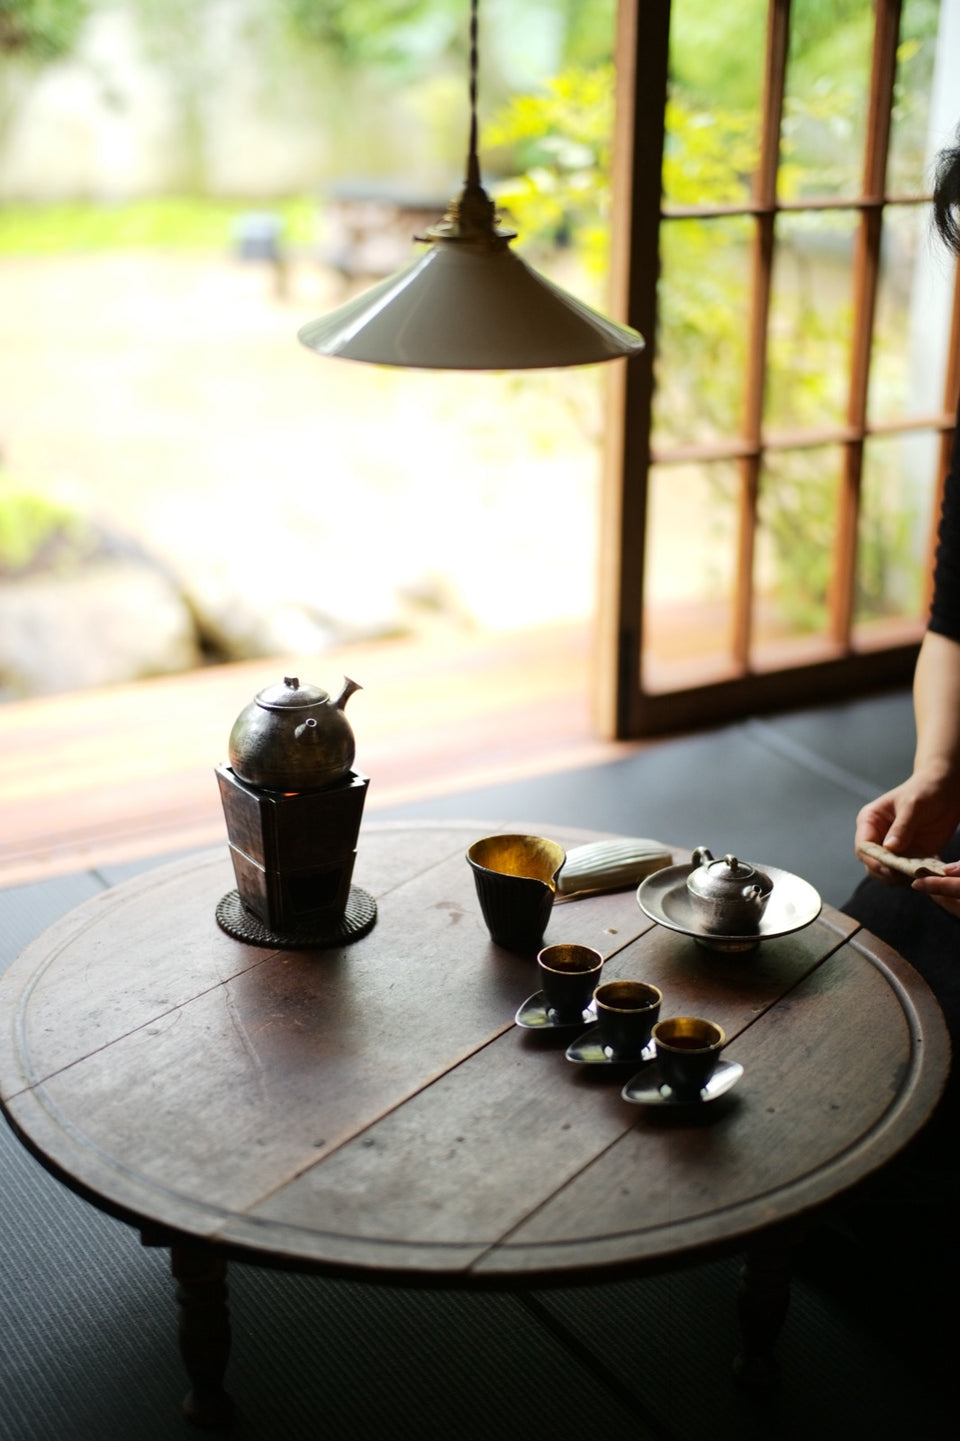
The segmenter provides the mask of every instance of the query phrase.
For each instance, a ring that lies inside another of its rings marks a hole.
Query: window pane
[[[669,96],[663,182],[666,203],[699,205],[741,203],[749,199],[759,146],[767,0],[740,0],[737,5],[718,6],[715,0],[673,0],[670,21]]]
[[[807,450],[776,453],[767,455],[761,479],[754,586],[754,625],[755,659],[766,664],[782,656],[783,645],[825,635],[828,621],[827,605],[842,454],[838,447],[818,447]]]
[[[951,317],[952,267],[944,263],[944,254],[933,241],[927,206],[888,206],[884,213],[877,309],[871,361],[868,413],[873,423],[937,413],[943,408],[946,360]]]
[[[658,293],[659,317],[653,428],[654,446],[681,445],[739,433],[749,310],[749,240],[752,222],[743,217],[665,222],[661,232],[661,271]]]
[[[927,189],[928,150],[934,65],[940,5],[937,0],[905,0],[901,14],[900,37],[887,174],[887,191],[891,194],[920,194]]]
[[[816,429],[845,422],[847,407],[851,328],[851,277],[853,242],[858,218],[850,211],[788,215],[778,217],[768,341],[768,374],[764,417],[770,430]]]
[[[873,18],[873,0],[834,0],[830,5],[818,0],[795,0],[791,7],[789,55],[781,141],[781,165],[777,188],[780,200],[859,194],[862,183],[865,125],[868,108]]]
[[[894,619],[920,620],[926,589],[934,487],[940,439],[929,431],[892,437],[871,438],[865,446],[858,547],[858,568],[854,618],[860,633]]]
[[[717,462],[696,466],[679,465],[655,466],[650,471],[645,574],[643,684],[648,691],[662,690],[730,672],[730,642],[736,561],[736,522],[737,466],[731,462]]]

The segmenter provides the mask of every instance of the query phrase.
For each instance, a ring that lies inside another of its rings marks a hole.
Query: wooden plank
[[[223,933],[213,915],[218,899],[235,885],[226,847],[157,868],[78,907],[39,937],[7,971],[6,994],[21,999],[7,1008],[10,1026],[29,1027],[31,1072],[20,1083],[30,1084],[77,1061],[131,1031],[150,1024],[213,987],[258,965],[275,953],[273,948],[247,945]],[[503,1002],[510,1015],[536,985],[532,956],[515,957],[490,942],[479,913],[473,878],[464,858],[469,843],[483,832],[474,825],[371,823],[360,830],[356,880],[378,898],[393,897],[384,914],[396,932],[390,943],[400,951],[416,953],[417,937],[423,935],[424,954],[433,954],[445,926],[461,928],[455,944],[492,961],[500,978],[515,977]],[[576,940],[610,954],[650,927],[631,890],[556,906],[545,935],[545,944]],[[384,916],[373,938],[325,955],[375,956],[384,942]],[[568,844],[584,843],[596,833],[563,829],[556,834]],[[149,972],[130,964],[130,958],[151,955]],[[5,1075],[4,1091],[11,1095],[21,1086]],[[65,1008],[71,1017],[69,1028],[55,1024]],[[19,1050],[24,1043],[11,1031],[11,1043]]]
[[[38,938],[10,968],[6,982],[9,995],[22,994],[20,1017],[9,1007],[10,1024],[30,1025],[31,1070],[27,1084],[70,1064],[132,1030],[155,1021],[223,981],[261,963],[273,950],[240,943],[220,930],[214,915],[217,900],[235,885],[226,845],[206,854],[155,869],[80,906]],[[471,830],[425,824],[406,827],[405,844],[398,848],[392,828],[365,827],[360,834],[357,881],[379,896],[387,893],[406,877],[455,857],[459,864]],[[153,959],[149,972],[138,969],[130,960],[148,952]],[[55,1018],[67,1007],[72,1025],[56,1027]],[[10,1078],[3,1077],[4,1090],[13,1094]],[[169,896],[176,896],[176,913],[170,911]]]
[[[956,409],[956,404],[951,410],[884,420],[865,420],[861,429],[850,425],[827,425],[786,432],[765,430],[760,439],[750,439],[744,436],[712,439],[696,443],[655,448],[651,454],[651,462],[658,465],[684,465],[702,461],[740,459],[759,455],[763,452],[791,451],[850,443],[862,436],[892,436],[930,430],[941,433],[942,438],[949,442],[955,425]]]
[[[427,1271],[466,1269],[537,1202],[571,1179],[586,1161],[623,1134],[621,1108],[609,1105],[609,1090],[578,1084],[560,1050],[526,1042],[529,1038],[512,1031],[366,1132],[363,1136],[258,1206],[248,1220],[268,1227],[277,1247],[316,1258],[388,1269],[412,1266]],[[246,1218],[234,1217],[224,1232],[225,1239],[248,1240],[254,1233]]]
[[[856,436],[844,446],[843,476],[838,502],[829,602],[831,638],[848,648],[853,624],[864,451],[864,440],[875,317],[879,284],[883,210],[863,208],[859,217],[853,264],[853,315],[847,419]],[[896,70],[901,7],[900,0],[883,0],[875,6],[875,25],[863,171],[863,191],[868,197],[880,199],[884,194]]]
[[[382,899],[375,931],[351,946],[316,952],[282,951],[243,945],[222,933],[214,920],[214,903],[233,880],[226,858],[218,853],[160,868],[87,904],[29,948],[5,981],[9,1027],[0,1080],[16,1117],[44,1136],[54,1155],[67,1140],[77,1179],[123,1203],[128,1172],[157,1191],[156,1212],[168,1224],[185,1223],[178,1208],[184,1200],[192,1224],[204,1203],[216,1214],[230,1205],[241,1210],[508,1029],[518,1006],[537,986],[534,958],[507,953],[488,940],[464,852],[473,828],[428,825],[361,832],[366,878]],[[558,906],[546,939],[584,938],[610,954],[650,927],[631,891]],[[558,837],[567,845],[587,840],[589,832],[567,831]]]
[[[611,304],[614,311],[643,333],[648,348],[638,357],[608,366],[603,479],[601,496],[596,663],[593,677],[595,726],[608,740],[636,734],[641,662],[645,518],[654,378],[653,361],[657,322],[657,282],[659,271],[659,226],[671,1],[640,5],[639,0],[620,0],[615,54],[617,82],[612,184],[614,202],[611,219]]]
[[[753,186],[753,198],[756,205],[750,260],[750,306],[741,429],[749,449],[740,461],[735,586],[730,654],[736,670],[743,675],[750,668],[753,626],[755,553],[762,456],[763,416],[767,369],[768,335],[775,243],[775,212],[789,33],[789,4],[781,0],[772,0],[768,9],[759,159]]]
[[[227,737],[234,718],[258,690],[284,674],[299,673],[333,689],[344,672],[364,683],[348,710],[357,739],[357,766],[371,777],[366,813],[409,799],[588,764],[620,755],[626,749],[597,740],[589,715],[590,628],[560,625],[505,636],[369,643],[316,656],[276,658],[74,694],[45,697],[0,707],[0,885],[11,885],[73,870],[221,842],[226,834],[213,767],[225,758]]]
[[[477,1265],[481,1272],[522,1274],[528,1268],[576,1271],[584,1266],[694,1253],[707,1242],[719,1245],[821,1204],[886,1161],[934,1106],[940,1087],[926,1083],[948,1053],[947,1033],[931,996],[922,985],[908,995],[891,982],[879,947],[873,955],[863,946],[851,942],[820,966],[779,1005],[767,1011],[729,1046],[729,1056],[745,1065],[744,1077],[727,1101],[716,1103],[715,1119],[691,1128],[636,1108],[633,1127],[568,1186],[540,1208]],[[842,1042],[837,1037],[837,1016],[842,1014]]]
[[[232,870],[226,852],[164,867],[93,898],[59,921],[28,947],[4,976],[6,1044],[0,1054],[0,1064],[14,1060],[20,1068],[16,1076],[9,1068],[0,1072],[0,1085],[7,1096],[98,1050],[132,1030],[159,1019],[242,970],[260,964],[269,951],[237,943],[221,931],[214,918],[215,901],[232,886]],[[148,969],[137,962],[146,953],[152,958]]]
[[[599,939],[609,975],[644,976],[662,985],[665,1014],[694,1009],[719,1019],[748,1070],[741,1087],[693,1128],[659,1127],[620,1098],[623,1075],[566,1061],[566,1034],[535,1036],[512,1024],[517,1005],[538,986],[533,957],[508,954],[488,941],[463,853],[471,825],[371,829],[364,850],[383,905],[375,930],[352,946],[314,953],[247,948],[216,931],[211,909],[228,872],[219,854],[163,868],[73,912],[0,983],[7,1023],[0,1050],[6,1109],[38,1154],[99,1204],[124,1216],[299,1264],[482,1284],[622,1262],[662,1261],[735,1237],[814,1204],[891,1154],[927,1115],[947,1071],[947,1033],[932,998],[906,965],[851,932],[853,922],[828,909],[816,924],[747,955],[722,957],[645,921],[631,891],[556,906],[547,936]],[[561,831],[556,838],[568,845],[586,833]]]
[[[671,734],[708,725],[715,726],[738,719],[746,712],[754,714],[843,700],[865,692],[909,685],[915,668],[917,654],[925,623],[919,619],[898,629],[897,642],[881,649],[868,649],[865,642],[852,655],[837,654],[834,643],[816,640],[802,662],[790,666],[785,655],[780,655],[781,668],[660,693],[647,693],[644,702],[643,726],[645,735]]]
[[[794,200],[780,198],[771,203],[759,203],[754,201],[736,202],[720,205],[683,205],[664,203],[663,218],[667,220],[678,219],[706,219],[744,215],[752,216],[772,211],[789,213],[809,211],[822,212],[876,209],[892,206],[913,206],[929,204],[933,196],[924,192],[899,192],[880,197],[869,197],[862,194],[851,196],[807,196]]]
[[[446,1270],[471,1263],[471,1249],[483,1275],[496,1265],[480,1255],[563,1188],[630,1132],[637,1114],[619,1095],[630,1069],[594,1071],[568,1063],[563,1052],[569,1038],[514,1031],[502,1035],[344,1147],[257,1206],[251,1219],[277,1225],[273,1245],[349,1264]],[[699,1014],[705,1006],[736,1037],[816,967],[854,925],[843,920],[838,930],[827,924],[811,927],[787,949],[774,945],[749,959],[722,958],[656,926],[616,955],[604,968],[605,978],[627,976],[655,981],[664,991],[663,1015],[689,1010],[692,994]],[[246,1218],[234,1217],[223,1235],[236,1240],[252,1237]],[[593,1235],[588,1210],[576,1219],[581,1234]]]

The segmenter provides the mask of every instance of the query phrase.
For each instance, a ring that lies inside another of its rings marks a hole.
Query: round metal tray
[[[773,891],[755,931],[740,935],[722,934],[706,930],[698,921],[686,885],[687,878],[694,868],[690,863],[670,867],[652,874],[641,883],[637,892],[638,904],[645,914],[660,925],[691,937],[708,949],[727,953],[751,950],[765,940],[789,934],[805,927],[817,918],[822,907],[821,897],[811,884],[790,873],[765,864],[762,868],[774,883]]]

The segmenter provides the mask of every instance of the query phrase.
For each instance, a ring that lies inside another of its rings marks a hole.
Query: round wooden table
[[[788,1285],[785,1242],[795,1224],[893,1158],[930,1116],[946,1079],[950,1046],[939,1010],[927,986],[904,961],[829,906],[809,927],[742,955],[718,955],[644,917],[633,890],[556,904],[545,939],[594,945],[607,957],[604,975],[649,979],[663,990],[663,1015],[699,1013],[719,1022],[744,1073],[735,1089],[690,1119],[622,1100],[623,1071],[571,1064],[564,1055],[569,1033],[534,1033],[513,1024],[518,1006],[538,988],[535,961],[495,947],[483,925],[464,851],[491,829],[538,831],[538,826],[368,823],[361,833],[355,880],[378,899],[379,921],[367,937],[334,951],[285,951],[242,944],[219,929],[214,907],[233,882],[226,848],[159,868],[85,903],[48,930],[10,967],[1,984],[0,1096],[13,1127],[47,1167],[95,1204],[139,1226],[147,1242],[170,1244],[181,1309],[181,1345],[192,1385],[186,1411],[200,1424],[219,1424],[230,1408],[222,1386],[229,1342],[224,1276],[228,1257],[380,1279],[480,1286],[561,1283],[697,1260],[718,1247],[744,1249],[743,1354],[747,1374],[766,1375]],[[569,847],[596,835],[550,827],[546,832]]]

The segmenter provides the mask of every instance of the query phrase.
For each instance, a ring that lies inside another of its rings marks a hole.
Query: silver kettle
[[[773,880],[761,870],[731,854],[715,859],[708,848],[698,845],[692,856],[693,867],[686,882],[690,904],[700,924],[707,930],[718,934],[745,935],[757,930],[773,888]]]

